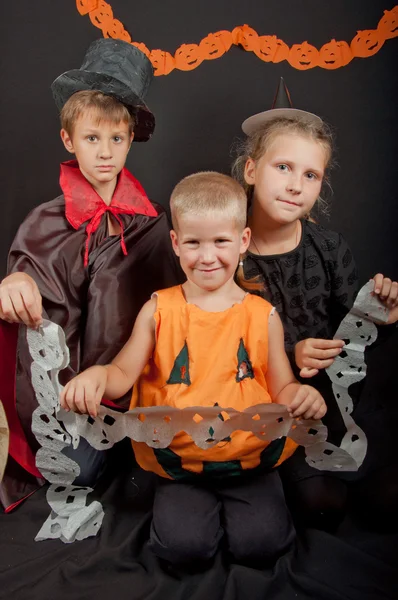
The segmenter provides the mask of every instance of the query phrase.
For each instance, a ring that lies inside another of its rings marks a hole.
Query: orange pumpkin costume
[[[272,402],[267,389],[266,377],[268,358],[268,320],[273,309],[271,304],[259,297],[247,294],[243,301],[222,312],[207,312],[195,305],[186,302],[181,285],[157,292],[157,308],[154,316],[156,324],[156,344],[152,358],[135,386],[130,408],[165,405],[178,408],[218,405],[223,408],[233,408],[241,411],[256,404]],[[177,434],[167,449],[154,449],[141,442],[132,442],[136,458],[141,467],[168,479],[184,480],[195,479],[199,474],[217,477],[238,475],[248,471],[258,473],[278,465],[290,456],[297,447],[291,439],[282,438],[269,442],[261,440],[251,432],[236,431],[212,448],[200,449],[185,432]],[[209,438],[213,434],[210,427]]]

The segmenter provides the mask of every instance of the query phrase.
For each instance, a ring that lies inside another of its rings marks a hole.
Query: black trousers
[[[150,547],[157,556],[175,564],[180,564],[209,559],[216,553],[221,540],[236,561],[243,562],[273,561],[290,546],[295,536],[295,532],[290,515],[285,502],[283,489],[278,473],[272,471],[265,474],[198,484],[182,483],[159,478],[155,496],[150,538]]]

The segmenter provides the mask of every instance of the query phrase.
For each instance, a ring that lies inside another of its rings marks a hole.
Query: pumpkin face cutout
[[[103,27],[103,31],[104,37],[123,40],[127,42],[131,42],[131,37],[127,31],[124,28],[123,24],[117,19],[112,19],[106,27]]]
[[[218,58],[225,53],[225,49],[222,42],[220,38],[217,38],[214,34],[210,34],[201,41],[199,47],[203,58],[209,60]]]
[[[254,49],[255,54],[262,60],[265,62],[272,62],[277,63],[287,59],[289,54],[289,49],[287,45],[281,40],[280,40],[275,36],[260,36],[258,39],[258,47]]]
[[[233,29],[232,35],[233,43],[237,45],[241,45],[246,51],[254,51],[258,49],[259,41],[258,42],[259,37],[256,31],[247,25],[246,24]]]
[[[225,30],[221,30],[215,33],[214,32],[214,36],[219,39],[222,43],[226,53],[231,47],[233,42],[232,37],[232,33],[229,31]]]
[[[385,39],[390,39],[398,36],[398,6],[396,6],[390,11],[384,11],[384,15],[380,21],[377,28],[381,33]]]
[[[372,56],[377,53],[383,44],[385,40],[382,33],[377,30],[365,30],[363,31],[359,31],[352,41],[351,44],[351,49],[354,56],[362,58]]]
[[[90,12],[96,9],[97,9],[98,4],[98,0],[77,0],[76,5],[78,10],[81,15],[85,15]]]
[[[203,59],[209,60],[218,58],[227,52],[232,44],[232,36],[230,32],[223,32],[221,31],[216,34],[210,34],[201,41],[199,46]],[[228,37],[224,34],[229,34],[230,41],[228,46]]]
[[[348,44],[344,41],[337,42],[333,38],[333,40],[321,47],[319,55],[319,66],[325,69],[336,69],[347,65],[353,58],[353,54]]]
[[[295,68],[301,70],[306,70],[314,67],[318,65],[319,59],[319,53],[317,49],[313,46],[305,42],[301,43],[303,44],[296,44],[292,46],[289,53],[288,62]]]
[[[90,19],[93,24],[97,27],[101,28],[114,18],[112,8],[108,3],[103,0],[99,0],[98,4],[96,9],[89,12]]]
[[[167,52],[157,49],[152,51],[149,56],[150,61],[151,60],[154,70],[154,75],[157,76],[164,75],[168,75],[175,67],[175,61],[169,52]]]
[[[183,44],[178,49],[175,54],[175,65],[178,69],[187,71],[195,69],[203,60],[200,50],[199,46],[196,44]]]

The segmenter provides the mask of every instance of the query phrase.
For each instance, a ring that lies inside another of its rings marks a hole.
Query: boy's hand
[[[389,311],[389,316],[386,324],[391,324],[398,321],[398,282],[392,280],[380,274],[375,275],[373,279],[375,284],[374,287],[374,295],[378,295],[381,302],[386,306]]]
[[[324,369],[328,367],[334,362],[334,358],[339,355],[343,348],[344,344],[343,340],[333,340],[312,338],[308,338],[297,343],[295,347],[295,360],[297,365],[300,369],[300,376],[304,378],[309,378],[314,376],[318,373],[320,369]]]
[[[323,398],[317,390],[311,386],[305,385],[300,385],[297,392],[289,406],[287,407],[291,416],[295,418],[300,417],[304,419],[320,419],[325,415],[327,410],[325,402]]]
[[[107,383],[107,368],[104,366],[94,366],[84,371],[67,383],[60,396],[60,405],[67,411],[71,410],[80,414],[88,414],[95,418],[98,412],[98,408],[101,402]]]
[[[20,272],[16,272],[6,277],[0,284],[0,318],[11,323],[23,323],[29,327],[36,328],[42,324],[42,299],[37,285],[33,279],[27,274]]]

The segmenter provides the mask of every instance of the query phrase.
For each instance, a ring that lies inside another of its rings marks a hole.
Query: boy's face
[[[116,124],[105,120],[98,122],[98,114],[92,110],[81,115],[75,123],[73,132],[70,136],[63,128],[61,132],[61,137],[66,149],[75,155],[82,173],[97,191],[113,182],[116,184],[116,178],[124,166],[134,134],[130,134],[128,123],[122,121]]]
[[[239,260],[240,255],[247,251],[250,240],[250,230],[246,228],[240,232],[234,220],[227,219],[222,215],[214,214],[208,217],[188,215],[178,218],[178,232],[171,230],[171,238],[174,251],[179,258],[181,266],[188,280],[203,290],[214,291],[233,279]]]

